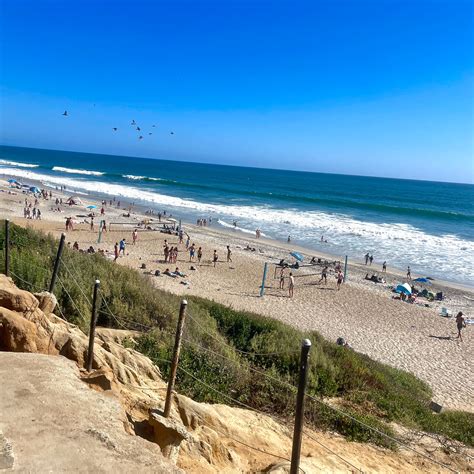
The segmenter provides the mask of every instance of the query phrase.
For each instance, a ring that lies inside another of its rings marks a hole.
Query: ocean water
[[[226,166],[183,162],[0,146],[0,176],[16,178],[25,183],[38,180],[46,187],[63,185],[75,192],[106,198],[115,196],[125,202],[133,202],[155,210],[166,210],[176,217],[193,222],[198,218],[213,218],[213,226],[232,229],[234,220],[240,232],[252,236],[258,226],[268,238],[286,241],[289,234],[293,243],[322,252],[362,260],[366,252],[374,254],[374,266],[377,270],[385,259],[390,266],[405,270],[408,264],[415,273],[474,286],[474,185],[340,175]],[[327,243],[321,242],[322,234]]]

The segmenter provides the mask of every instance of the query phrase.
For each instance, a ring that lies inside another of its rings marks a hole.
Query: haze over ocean
[[[177,217],[194,222],[198,218],[212,217],[213,226],[232,229],[234,219],[240,231],[252,235],[258,226],[268,237],[286,241],[288,234],[296,244],[340,257],[344,255],[361,260],[367,251],[375,256],[374,270],[380,270],[380,262],[386,260],[389,266],[404,270],[408,264],[415,273],[470,285],[474,284],[474,185],[263,169],[184,162],[0,146],[0,176],[14,177],[25,183],[39,181],[45,186],[53,187],[63,185],[72,190],[86,193],[92,197],[116,198],[157,210],[165,209]],[[328,243],[320,243],[322,234]]]

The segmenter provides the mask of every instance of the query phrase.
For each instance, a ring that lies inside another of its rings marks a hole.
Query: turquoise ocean
[[[212,226],[233,229],[235,220],[239,232],[252,237],[257,226],[269,238],[285,241],[289,234],[295,244],[340,257],[347,254],[350,258],[361,261],[367,252],[374,255],[375,270],[385,259],[389,266],[405,270],[408,264],[414,273],[473,286],[474,282],[474,185],[329,174],[216,165],[153,159],[0,146],[0,177],[17,179],[26,184],[40,181],[45,188],[63,185],[73,193],[108,199],[115,197],[156,211],[165,210],[184,221],[195,222],[197,218],[212,218]],[[322,234],[327,243],[320,242]]]

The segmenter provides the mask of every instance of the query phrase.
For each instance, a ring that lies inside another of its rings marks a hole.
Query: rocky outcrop
[[[29,452],[19,465],[24,472],[63,471],[70,452],[78,471],[119,472],[175,472],[175,468],[164,460],[162,454],[169,456],[169,462],[176,461],[179,467],[191,473],[289,472],[292,437],[292,422],[285,426],[262,414],[218,404],[198,403],[184,396],[175,394],[170,419],[162,419],[160,412],[164,405],[166,386],[160,375],[160,370],[145,356],[120,344],[124,338],[132,339],[140,335],[136,332],[97,328],[93,371],[89,374],[84,368],[88,347],[88,337],[78,328],[50,312],[56,305],[55,298],[48,293],[32,294],[17,288],[9,278],[0,274],[0,351],[43,353],[27,358],[25,354],[0,354],[0,376],[10,384],[2,383],[0,402],[1,423],[0,430],[0,468],[15,469],[16,453]],[[411,472],[433,472],[433,465],[409,452],[395,453],[364,444],[350,443],[337,434],[312,432],[310,438],[304,436],[301,461],[304,472],[349,472],[354,464],[363,471],[390,473]],[[461,457],[455,459],[439,451],[429,453],[460,471],[467,470],[467,462]],[[46,446],[59,446],[57,455],[47,450],[41,453],[40,444],[46,442],[46,435],[52,442]],[[20,374],[17,385],[12,385],[17,376],[9,377],[13,370]],[[21,429],[22,425],[34,425],[35,429]],[[63,358],[71,359],[79,370],[69,363]],[[349,464],[333,453],[341,453]],[[76,398],[85,401],[78,406]],[[86,391],[95,401],[89,401]],[[107,424],[109,413],[113,421]],[[84,382],[95,389],[91,391]],[[106,400],[113,400],[112,406]]]

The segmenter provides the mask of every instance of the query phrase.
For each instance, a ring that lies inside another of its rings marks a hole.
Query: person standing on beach
[[[282,267],[280,271],[280,278],[279,287],[280,289],[284,289],[285,276],[284,275],[285,271],[285,267]]]
[[[94,231],[94,217],[91,217],[90,227],[90,231]]]
[[[117,242],[116,242],[114,246],[114,253],[115,259],[114,257],[114,262],[118,259],[119,255],[119,246]]]
[[[119,254],[121,251],[124,256],[125,256],[125,250],[126,242],[124,237],[120,242],[119,249]]]
[[[165,242],[164,251],[164,263],[168,263],[169,252],[169,248],[167,244]]]
[[[287,243],[290,243],[291,241],[291,237],[289,234],[287,238]]]
[[[293,298],[294,294],[294,288],[295,282],[294,277],[292,273],[293,272],[290,272],[289,277],[289,285],[288,290],[289,288],[289,297],[292,298]]]
[[[385,273],[386,273],[387,268],[386,263],[386,261],[384,261],[382,267],[382,272]]]
[[[411,280],[411,270],[409,265],[407,268],[407,279],[410,280]]]
[[[373,255],[370,255],[369,260],[369,264],[371,267],[374,258]]]
[[[213,257],[213,264],[215,268],[218,260],[218,255],[216,250],[214,250]]]
[[[133,245],[135,245],[138,239],[138,233],[137,229],[134,229],[133,233],[132,231],[132,239]]]
[[[321,283],[324,279],[324,284],[327,284],[327,276],[328,268],[329,267],[325,266],[322,271],[321,276],[321,277],[318,283]]]
[[[369,254],[368,252],[365,256],[365,265],[369,264],[368,263],[369,258]]]
[[[189,253],[190,257],[189,260],[191,263],[194,259],[195,255],[195,244],[193,243],[189,249]]]
[[[231,256],[232,252],[229,245],[227,245],[227,263],[232,262]]]
[[[456,317],[456,321],[458,333],[457,338],[460,339],[461,343],[463,341],[461,331],[462,333],[462,329],[466,327],[465,318],[464,320],[463,313],[461,312],[459,312]]]
[[[202,256],[202,249],[203,248],[199,247],[197,253],[197,260],[199,265],[200,265]]]
[[[337,290],[339,291],[344,280],[344,277],[341,271],[339,271],[339,272],[336,278],[337,278]]]

